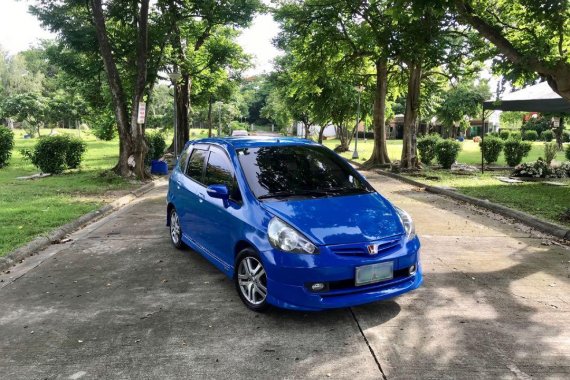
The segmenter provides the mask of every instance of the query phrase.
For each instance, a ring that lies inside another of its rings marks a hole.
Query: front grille
[[[402,240],[399,236],[398,238],[377,242],[371,243],[352,244],[333,246],[329,247],[331,251],[335,254],[342,256],[374,256],[387,254],[397,250],[401,248],[402,244]],[[372,244],[378,245],[378,250],[376,254],[370,254],[368,250],[368,245]]]

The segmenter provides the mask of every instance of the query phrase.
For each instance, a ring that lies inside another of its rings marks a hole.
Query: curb
[[[450,190],[435,186],[431,186],[414,180],[404,176],[378,169],[372,169],[377,173],[417,187],[423,188],[429,192],[449,197],[461,201],[475,205],[516,220],[540,231],[564,240],[570,240],[570,229],[551,222],[546,221],[521,211],[515,210],[505,206],[488,201],[455,192]],[[353,165],[361,169],[362,165],[351,160],[347,160]]]
[[[3,271],[21,262],[26,258],[29,257],[53,244],[56,244],[69,234],[100,218],[120,209],[153,189],[164,180],[161,178],[146,184],[132,191],[128,194],[98,209],[85,214],[74,220],[50,232],[43,236],[39,236],[30,242],[0,258],[0,271]]]

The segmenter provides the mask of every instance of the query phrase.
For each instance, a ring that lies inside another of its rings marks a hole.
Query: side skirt
[[[192,249],[200,254],[209,261],[217,268],[230,278],[233,278],[234,272],[234,266],[230,265],[205,248],[195,241],[183,233],[182,237],[182,241]]]

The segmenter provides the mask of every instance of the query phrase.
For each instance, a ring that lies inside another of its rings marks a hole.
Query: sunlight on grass
[[[33,180],[20,180],[16,177],[31,175],[40,172],[32,164],[24,160],[19,151],[23,148],[32,148],[38,139],[23,139],[23,131],[16,130],[15,148],[9,166],[0,170],[0,256],[29,241],[39,235],[44,234],[90,211],[95,210],[111,197],[138,186],[111,175],[102,176],[102,172],[111,168],[116,164],[118,153],[118,140],[107,142],[99,141],[92,135],[82,131],[82,137],[87,144],[87,149],[81,167],[78,171],[68,172],[55,176]],[[77,131],[58,130],[58,133],[66,133],[77,135]],[[42,135],[48,135],[50,130],[41,130]]]

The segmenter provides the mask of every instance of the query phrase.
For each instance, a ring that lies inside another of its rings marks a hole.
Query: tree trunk
[[[211,95],[210,96],[209,100],[208,117],[208,137],[212,137],[212,107],[213,99]]]
[[[386,126],[385,115],[387,88],[387,77],[388,73],[387,64],[387,60],[382,58],[376,62],[376,84],[373,114],[374,134],[374,146],[372,154],[370,158],[366,163],[367,166],[382,165],[391,163],[390,162],[387,150]]]
[[[148,26],[148,10],[149,0],[142,0],[138,22],[137,45],[137,57],[136,61],[137,71],[130,122],[128,112],[128,107],[121,79],[116,64],[107,32],[101,0],[90,0],[94,25],[99,48],[110,88],[116,120],[118,126],[120,143],[119,154],[119,160],[115,170],[121,176],[128,177],[134,174],[139,178],[146,178],[146,173],[144,162],[144,157],[148,149],[144,140],[144,130],[137,122],[138,104],[142,99],[146,84],[147,74]]]
[[[409,66],[410,73],[408,83],[408,89],[406,101],[406,105],[404,121],[403,145],[400,168],[405,169],[415,169],[419,167],[419,163],[417,155],[417,149],[416,145],[417,141],[417,121],[420,102],[420,91],[422,68],[420,63],[414,63]]]
[[[337,133],[340,139],[340,146],[336,147],[335,150],[337,152],[344,152],[349,150],[348,145],[348,143],[347,128],[343,125],[342,121],[337,128]]]
[[[563,141],[564,121],[564,115],[560,117],[559,127],[554,130],[555,134],[556,141],[558,146],[558,150],[562,151],[564,149],[563,145]]]
[[[323,127],[322,125],[319,131],[318,138],[318,143],[321,144],[322,144],[323,140],[323,136],[325,128],[326,128],[326,123]]]

